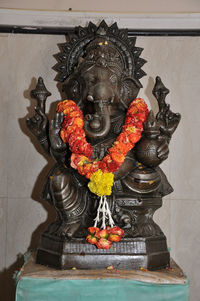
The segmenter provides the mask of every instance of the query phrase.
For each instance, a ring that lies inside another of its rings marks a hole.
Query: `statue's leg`
[[[79,228],[82,222],[82,217],[86,209],[86,196],[85,189],[81,188],[74,182],[71,174],[68,169],[64,169],[60,170],[57,170],[52,177],[50,185],[51,194],[53,199],[53,202],[57,212],[60,221],[60,225],[58,229],[56,234],[62,236],[67,236],[68,238],[72,238]]]

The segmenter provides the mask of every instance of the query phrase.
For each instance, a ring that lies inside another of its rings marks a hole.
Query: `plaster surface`
[[[137,12],[144,12],[144,10],[147,12],[193,12],[200,9],[200,3],[195,0],[186,1],[188,0],[178,0],[175,2],[172,0],[165,1],[153,0],[148,1],[144,0],[137,1],[135,0],[124,0],[123,4],[119,1],[112,0],[108,1],[102,0],[103,1],[93,0],[76,1],[70,0],[45,0],[41,1],[37,0],[33,1],[21,0],[16,1],[14,0],[1,0],[0,6],[4,8],[36,9],[57,10],[94,11],[109,11],[128,12],[132,11]]]

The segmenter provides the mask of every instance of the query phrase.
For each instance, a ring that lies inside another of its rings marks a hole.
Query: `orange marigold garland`
[[[117,171],[123,163],[127,154],[135,145],[140,140],[143,129],[143,124],[147,118],[148,114],[148,108],[144,100],[139,97],[131,102],[127,111],[125,122],[121,132],[114,143],[112,147],[108,149],[106,156],[101,160],[93,160],[91,159],[93,151],[92,145],[87,142],[84,129],[84,120],[83,113],[73,100],[65,100],[58,103],[57,112],[63,112],[65,117],[60,133],[61,138],[64,142],[69,144],[69,147],[72,153],[71,158],[71,166],[84,176],[91,180],[88,184],[90,191],[99,196],[100,200],[94,227],[96,227],[100,220],[100,212],[102,215],[102,223],[101,228],[106,229],[106,225],[105,220],[108,219],[110,225],[114,230],[114,222],[105,196],[112,194],[112,188],[114,181],[114,176],[113,172]],[[99,239],[89,231],[90,233],[87,238],[88,242],[95,244],[99,248],[103,248],[107,249],[111,247],[113,241],[119,241],[123,234],[116,236],[107,236],[109,237],[113,237],[113,240],[108,240],[106,236]]]

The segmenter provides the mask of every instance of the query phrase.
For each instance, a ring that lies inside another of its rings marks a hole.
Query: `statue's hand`
[[[60,133],[61,127],[62,124],[64,119],[64,115],[62,111],[61,113],[56,113],[55,117],[51,122],[50,124],[49,135],[51,145],[51,149],[57,152],[61,152],[65,151],[66,147],[66,145],[62,140],[60,137]]]
[[[48,119],[44,112],[42,111],[40,107],[35,107],[35,114],[33,117],[29,118],[26,119],[26,122],[27,126],[33,135],[37,137],[39,139],[37,140],[42,140],[42,139],[47,137],[47,131]]]
[[[180,121],[181,117],[182,116],[178,113],[174,113],[170,110],[170,106],[168,105],[167,105],[159,112],[158,113],[156,117],[157,120],[160,124],[160,128],[163,134],[167,135],[168,139],[170,140]]]
[[[167,159],[168,158],[169,150],[168,144],[164,139],[163,142],[158,148],[157,151],[157,157],[163,161]]]

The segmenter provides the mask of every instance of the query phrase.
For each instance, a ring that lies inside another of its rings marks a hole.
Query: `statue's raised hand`
[[[37,140],[42,140],[42,139],[47,137],[48,117],[47,119],[47,117],[40,107],[35,107],[35,114],[33,117],[29,118],[26,119],[26,122],[27,126],[33,135],[37,137],[39,139]]]
[[[62,140],[60,137],[60,132],[63,121],[64,120],[64,116],[63,112],[59,113],[56,113],[55,117],[50,123],[49,136],[52,150],[57,152],[61,152],[65,151],[66,147],[66,145]]]
[[[37,105],[35,108],[35,113],[33,117],[29,118],[26,119],[26,123],[28,128],[33,135],[37,138],[41,146],[45,152],[49,154],[49,150],[48,129],[48,119],[45,113],[45,106],[46,100],[51,94],[46,88],[44,84],[43,79],[39,76],[38,81],[35,90],[31,90],[31,97],[37,100]]]
[[[160,77],[158,76],[157,75],[155,85],[152,92],[155,97],[158,101],[159,111],[156,116],[156,120],[159,122],[161,131],[163,136],[167,141],[169,143],[171,138],[179,123],[182,116],[178,113],[173,113],[170,109],[170,105],[165,102],[165,99],[168,93],[169,93],[169,89],[166,88],[162,82]]]

